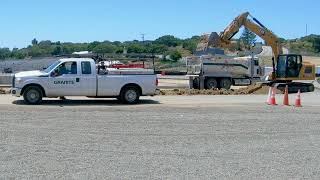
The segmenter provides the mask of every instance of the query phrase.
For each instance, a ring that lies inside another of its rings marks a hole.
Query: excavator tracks
[[[284,92],[286,85],[288,85],[288,92],[291,93],[297,93],[299,89],[301,93],[312,92],[313,92],[315,88],[313,84],[311,83],[294,82],[291,82],[287,83],[276,83],[271,86],[278,88],[276,89],[278,89]]]

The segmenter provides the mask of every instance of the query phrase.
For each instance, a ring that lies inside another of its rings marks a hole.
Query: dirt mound
[[[4,89],[0,89],[0,94],[6,94],[6,91]]]
[[[10,89],[8,88],[0,88],[0,94],[10,94]]]
[[[245,88],[241,88],[236,90],[216,89],[205,90],[191,89],[182,89],[166,90],[162,90],[160,91],[160,95],[236,95],[255,94],[268,94],[269,88],[268,86],[263,86],[261,83],[257,84],[251,85]],[[281,92],[276,92],[279,93]]]

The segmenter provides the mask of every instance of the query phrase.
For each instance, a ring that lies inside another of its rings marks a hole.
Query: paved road
[[[4,95],[0,96],[0,179],[14,178],[19,179],[145,179],[301,179],[320,179],[320,132],[319,93],[303,94],[304,108],[284,107],[280,106],[272,107],[264,105],[265,96],[254,95],[248,96],[163,96],[144,99],[140,105],[130,106],[120,104],[113,100],[81,100],[77,98],[72,101],[46,100],[45,104],[37,106],[27,106],[19,99]]]

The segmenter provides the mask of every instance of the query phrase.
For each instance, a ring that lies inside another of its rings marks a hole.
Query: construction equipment
[[[264,40],[267,45],[271,46],[273,52],[272,65],[273,71],[269,79],[268,85],[277,87],[279,89],[283,90],[287,84],[289,88],[289,93],[297,92],[299,88],[302,92],[310,92],[314,91],[314,86],[312,83],[292,82],[298,80],[298,81],[305,80],[315,80],[315,65],[308,62],[303,62],[301,55],[297,54],[283,54],[282,47],[278,37],[270,30],[255,18],[251,16],[249,12],[245,12],[234,19],[232,22],[224,31],[219,34],[214,32],[209,35],[203,37],[202,41],[198,44],[198,50],[205,50],[210,47],[223,48],[229,48],[232,44],[232,39],[242,26],[248,29]],[[250,16],[252,20],[249,19]]]
[[[253,56],[241,57],[236,57],[228,56],[221,54],[206,54],[208,55],[192,56],[186,58],[187,75],[189,78],[189,83],[190,89],[213,89],[217,88],[230,89],[231,86],[246,86],[250,85],[254,82],[261,81],[261,77],[264,75],[262,66],[260,66],[258,58]]]

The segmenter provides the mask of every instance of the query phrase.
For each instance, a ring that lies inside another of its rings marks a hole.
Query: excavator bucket
[[[208,41],[208,45],[214,47],[220,46],[219,45],[221,42],[221,38],[218,34],[217,32],[212,32],[209,37]]]
[[[218,46],[221,41],[220,37],[217,32],[213,32],[209,35],[210,34],[205,34],[201,36],[201,39],[197,46],[197,51],[206,51],[210,46],[214,46],[212,47]]]

